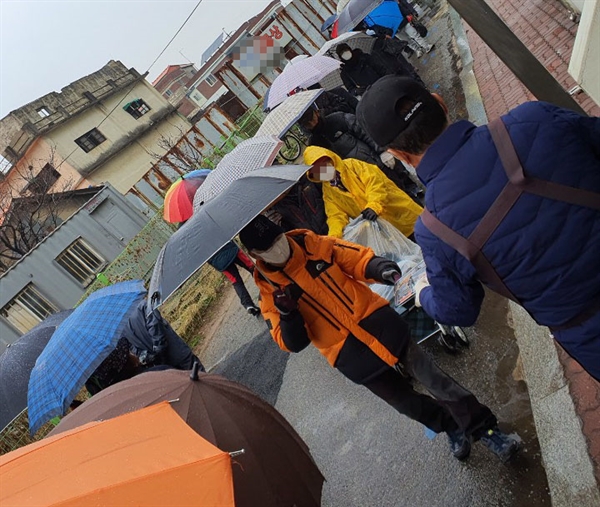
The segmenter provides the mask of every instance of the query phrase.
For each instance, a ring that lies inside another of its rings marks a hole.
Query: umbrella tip
[[[194,381],[195,381],[199,380],[199,376],[198,373],[200,368],[200,364],[199,361],[195,360],[192,367],[190,375],[190,379]]]

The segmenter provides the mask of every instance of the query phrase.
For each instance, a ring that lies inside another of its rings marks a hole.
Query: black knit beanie
[[[284,230],[279,226],[271,221],[263,215],[259,215],[248,224],[239,234],[240,240],[245,247],[249,250],[265,251],[271,247],[277,237],[284,233]]]

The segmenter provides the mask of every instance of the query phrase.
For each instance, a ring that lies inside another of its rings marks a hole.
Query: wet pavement
[[[353,384],[329,366],[316,350],[310,347],[299,354],[284,354],[272,341],[263,321],[248,316],[234,299],[217,332],[201,353],[202,361],[213,371],[245,384],[275,406],[292,424],[308,444],[316,461],[327,480],[323,493],[323,505],[330,507],[404,506],[417,507],[539,507],[551,504],[525,383],[521,378],[516,340],[508,322],[506,301],[493,294],[487,294],[478,324],[467,331],[472,346],[456,355],[450,355],[433,339],[423,344],[423,348],[434,357],[441,367],[474,393],[496,413],[504,430],[517,433],[523,440],[521,454],[508,464],[503,464],[480,444],[475,444],[470,459],[462,464],[451,456],[445,435],[428,440],[421,425],[400,415],[364,388]],[[443,7],[432,17],[428,39],[437,44],[433,51],[419,60],[413,58],[430,89],[441,94],[448,104],[452,119],[467,118],[465,100],[458,74],[460,63],[447,14]]]

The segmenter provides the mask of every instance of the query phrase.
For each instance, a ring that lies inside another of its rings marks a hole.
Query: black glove
[[[388,285],[393,285],[397,279],[401,277],[401,270],[395,262],[381,257],[375,256],[368,263],[365,274],[366,278],[377,280],[379,282]]]
[[[365,208],[361,213],[364,219],[371,221],[373,221],[377,220],[378,216],[376,212],[370,208]]]
[[[275,306],[279,311],[283,315],[288,315],[298,309],[297,299],[293,297],[291,291],[286,288],[285,290],[277,289],[273,294],[274,302]]]

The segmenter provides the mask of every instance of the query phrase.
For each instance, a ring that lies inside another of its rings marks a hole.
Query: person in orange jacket
[[[366,284],[375,282],[392,284],[401,274],[396,263],[375,255],[371,249],[328,236],[320,236],[308,230],[293,230],[288,233],[261,214],[241,231],[240,240],[257,262],[254,278],[260,292],[260,309],[274,340],[284,351],[299,352],[312,343],[325,357],[330,364],[352,381],[366,387],[401,413],[421,423],[434,431],[447,433],[453,455],[458,459],[467,459],[472,442],[479,439],[494,452],[495,447],[488,445],[491,437],[505,436],[496,428],[497,421],[490,409],[479,402],[475,396],[438,368],[410,337],[408,326],[383,298],[373,292]],[[403,372],[418,380],[432,396],[421,395],[414,390]],[[509,448],[498,454],[503,461],[509,459],[519,446],[514,439]]]

